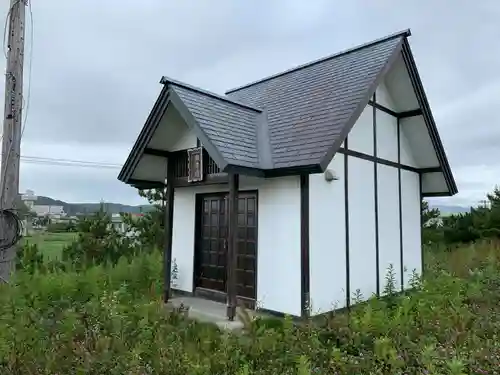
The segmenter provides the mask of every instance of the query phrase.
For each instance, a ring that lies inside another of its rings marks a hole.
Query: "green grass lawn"
[[[23,244],[27,242],[36,244],[47,260],[57,259],[61,256],[63,248],[67,245],[71,243],[77,235],[77,233],[57,233],[41,232],[30,236],[26,236],[23,240]]]

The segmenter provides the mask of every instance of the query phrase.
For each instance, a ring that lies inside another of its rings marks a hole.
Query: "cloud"
[[[440,132],[459,185],[460,194],[445,203],[470,202],[480,199],[497,181],[500,169],[495,163],[500,154],[496,147],[500,138],[499,114],[500,86],[500,53],[494,47],[500,38],[500,5],[492,0],[478,2],[445,0],[439,1],[354,0],[349,2],[313,1],[253,1],[181,2],[155,0],[110,2],[75,0],[67,2],[45,0],[33,3],[34,31],[30,111],[22,149],[24,155],[123,163],[159,92],[159,77],[165,75],[219,92],[396,31],[411,27],[413,35],[410,41]],[[115,180],[117,171],[22,164],[21,187],[34,189],[37,193],[74,201],[108,200],[126,202],[136,201],[136,192]],[[5,19],[7,7],[1,7],[0,16]]]

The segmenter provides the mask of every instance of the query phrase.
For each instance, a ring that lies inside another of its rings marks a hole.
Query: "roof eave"
[[[160,95],[152,109],[131,151],[118,176],[118,180],[128,184],[144,152],[158,126],[165,111],[170,103],[174,106],[186,123],[193,131],[217,165],[222,171],[229,164],[213,144],[192,115],[173,88],[167,83],[165,83]]]
[[[452,196],[458,193],[458,189],[453,175],[440,137],[422,83],[408,42],[406,40],[403,42],[402,53],[403,59],[405,62],[413,88],[416,94],[419,105],[422,110],[422,114],[432,142],[448,188],[449,196]]]
[[[228,173],[232,173],[249,176],[264,178],[273,178],[291,176],[295,176],[303,174],[314,174],[323,172],[319,163],[313,163],[313,164],[290,166],[291,167],[271,168],[269,169],[249,167],[235,164],[228,164],[221,172]]]
[[[450,197],[455,195],[449,192],[429,192],[427,193],[422,193],[422,197],[424,198],[435,197]]]
[[[160,93],[160,94],[147,118],[145,123],[124,164],[118,176],[118,180],[128,184],[131,177],[143,153],[144,149],[151,139],[152,135],[156,129],[163,114],[169,103],[169,94],[168,89],[165,85]]]

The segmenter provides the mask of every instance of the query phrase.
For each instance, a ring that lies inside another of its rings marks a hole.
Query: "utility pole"
[[[25,24],[25,7],[29,0],[11,0],[8,15],[7,56],[7,62],[5,80],[5,100],[3,130],[0,184],[0,210],[15,210],[18,199],[19,191],[20,150],[22,126],[23,86],[23,79]],[[10,274],[15,269],[16,245],[2,251],[0,255],[0,277],[5,280],[9,280]],[[13,234],[13,228],[4,217],[0,222],[3,239]]]

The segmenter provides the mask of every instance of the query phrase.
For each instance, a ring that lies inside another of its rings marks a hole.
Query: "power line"
[[[60,159],[44,158],[36,157],[22,156],[21,159],[22,163],[45,165],[57,166],[78,167],[92,168],[103,169],[109,169],[116,170],[121,168],[122,166],[118,164],[97,162],[86,161],[65,159]]]
[[[52,162],[71,163],[81,164],[88,165],[102,166],[119,168],[123,167],[119,164],[115,163],[102,162],[94,161],[79,160],[60,158],[39,157],[33,156],[28,156],[24,155],[20,157],[25,161],[36,161],[52,163]]]

